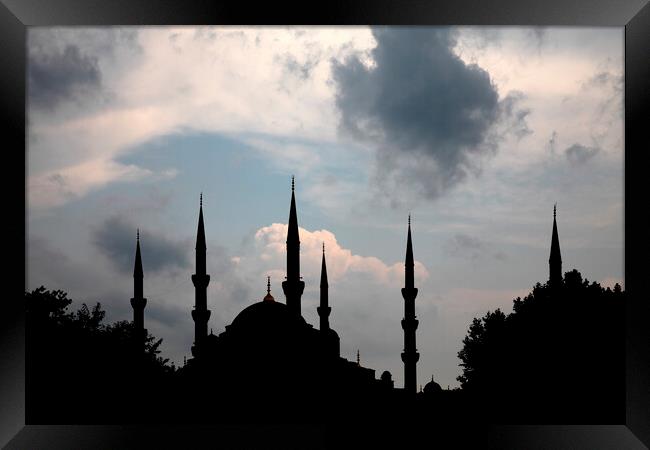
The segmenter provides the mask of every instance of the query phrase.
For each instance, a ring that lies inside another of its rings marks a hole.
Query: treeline
[[[457,378],[479,416],[486,417],[495,422],[512,423],[625,423],[625,294],[617,283],[613,289],[603,287],[582,277],[576,269],[565,274],[562,285],[557,288],[537,283],[529,295],[514,300],[512,313],[507,315],[498,309],[474,320],[470,326],[458,356],[461,360],[462,374]]]
[[[42,286],[25,294],[26,320],[26,423],[102,423],[147,422],[149,417],[137,414],[150,414],[151,407],[159,403],[155,391],[171,380],[176,368],[159,355],[162,339],[156,340],[149,332],[145,337],[145,352],[136,352],[134,327],[130,321],[119,321],[112,324],[104,324],[105,313],[98,302],[91,308],[84,303],[77,311],[70,311],[71,300],[64,291],[57,290],[51,291]]]
[[[413,403],[388,394],[365,403],[372,406],[366,413],[354,413],[357,420],[413,421],[443,423],[625,423],[625,294],[618,284],[612,290],[583,278],[577,270],[565,273],[562,285],[557,287],[537,283],[529,295],[514,300],[512,313],[506,315],[498,309],[473,320],[458,355],[461,362],[460,389],[432,394],[420,393]],[[105,313],[98,302],[92,308],[84,304],[76,311],[70,311],[71,301],[63,291],[51,291],[41,287],[25,294],[26,312],[26,392],[27,424],[122,423],[165,423],[210,421],[214,418],[227,421],[250,420],[272,423],[286,421],[309,421],[321,416],[336,421],[347,410],[364,412],[363,401],[353,395],[343,403],[320,400],[295,416],[262,414],[254,399],[245,400],[247,391],[279,388],[278,384],[270,382],[268,374],[280,369],[273,364],[258,368],[259,378],[233,393],[233,386],[218,386],[214,377],[203,381],[160,356],[161,340],[147,333],[144,353],[137,351],[134,329],[130,320],[104,324]],[[308,389],[286,395],[304,399],[307,406],[323,386],[307,384]],[[227,397],[238,400],[245,414],[238,416],[222,401]],[[274,405],[265,405],[265,411],[275,411]],[[218,370],[229,370],[219,365]]]

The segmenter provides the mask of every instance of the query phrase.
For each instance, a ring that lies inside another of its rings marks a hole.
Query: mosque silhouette
[[[436,400],[436,405],[453,405],[449,390],[443,390],[432,378],[418,394],[416,367],[419,357],[416,345],[416,332],[419,323],[415,311],[415,301],[418,291],[414,284],[414,264],[410,217],[408,223],[405,262],[405,282],[401,292],[404,303],[404,316],[401,321],[404,337],[404,347],[401,356],[404,366],[404,386],[396,387],[389,371],[384,371],[378,379],[374,370],[361,365],[358,351],[356,361],[350,361],[340,356],[340,337],[330,326],[329,318],[332,308],[329,301],[325,245],[323,249],[320,282],[319,329],[315,328],[301,316],[301,298],[305,285],[300,274],[300,241],[293,176],[286,246],[286,279],[281,283],[286,303],[279,302],[271,293],[270,278],[267,278],[267,294],[263,299],[244,308],[220,334],[207,333],[211,312],[207,307],[207,291],[210,280],[206,265],[206,243],[201,194],[196,245],[196,272],[191,277],[195,290],[195,303],[191,313],[195,326],[191,357],[178,370],[177,385],[167,387],[177,397],[171,400],[176,410],[181,411],[184,419],[195,422],[222,420],[257,422],[326,420],[333,417],[380,418],[388,411],[404,413],[404,418],[416,412],[409,405]],[[138,232],[134,271],[133,323],[136,330],[136,351],[144,352],[145,345],[144,310],[147,303],[143,290],[143,268]],[[553,232],[549,262],[550,273],[549,284],[554,285],[562,282],[561,258],[554,210]]]

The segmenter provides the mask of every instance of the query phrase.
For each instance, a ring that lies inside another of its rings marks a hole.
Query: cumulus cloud
[[[42,108],[52,110],[62,101],[74,99],[93,94],[101,86],[101,72],[98,65],[98,58],[82,54],[79,48],[74,45],[67,45],[61,52],[45,53],[34,50],[28,53],[28,91],[30,104]]]
[[[143,169],[134,165],[124,165],[111,160],[97,159],[85,162],[59,170],[50,171],[32,177],[29,181],[29,201],[31,207],[52,206],[57,206],[81,196],[92,190],[103,186],[111,182],[118,181],[128,182],[155,177],[159,179],[173,178],[177,173],[175,169],[164,170],[156,174],[147,169]]]
[[[329,281],[335,283],[356,276],[367,276],[374,282],[398,287],[404,281],[404,260],[388,265],[377,257],[356,255],[349,249],[343,247],[338,243],[335,235],[327,230],[310,231],[299,227],[301,248],[301,271],[305,277],[317,279],[320,275],[322,252],[322,244],[325,243],[326,256]],[[276,223],[260,228],[255,234],[255,241],[261,252],[259,257],[267,262],[269,269],[274,269],[283,274],[286,260],[286,240],[288,225]],[[415,261],[415,279],[421,282],[427,279],[429,275],[425,266],[420,261]]]
[[[465,178],[469,171],[476,171],[480,166],[478,157],[493,152],[498,136],[491,135],[494,126],[505,117],[514,122],[509,126],[520,138],[529,133],[525,121],[527,111],[518,112],[516,105],[522,97],[521,93],[510,95],[502,103],[488,72],[475,64],[467,64],[454,53],[457,31],[450,28],[374,28],[372,33],[378,45],[371,51],[372,62],[367,65],[359,54],[354,54],[341,63],[333,60],[332,75],[337,87],[336,104],[340,113],[340,130],[355,138],[370,142],[377,147],[378,175],[376,181],[389,187],[388,192],[394,187],[406,183],[415,184],[417,192],[429,198],[435,198]]]
[[[133,270],[135,251],[135,235],[136,225],[130,223],[120,216],[115,216],[106,220],[93,231],[93,242],[100,252],[112,262],[115,268],[122,272],[127,273]],[[157,272],[170,267],[178,267],[182,268],[189,267],[188,242],[174,241],[160,233],[148,231],[144,228],[141,232],[141,247],[144,272]]]
[[[599,153],[600,148],[596,147],[589,147],[576,143],[569,147],[564,150],[565,155],[568,161],[573,165],[581,165],[585,163],[591,159]]]

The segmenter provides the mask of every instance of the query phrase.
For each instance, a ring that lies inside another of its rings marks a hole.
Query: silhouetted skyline
[[[266,296],[244,307],[221,333],[206,333],[211,312],[206,307],[208,281],[202,193],[200,197],[196,247],[196,273],[190,276],[195,287],[195,304],[191,312],[196,328],[191,358],[177,368],[158,355],[160,342],[145,329],[144,268],[137,229],[133,279],[133,320],[106,325],[100,304],[71,313],[67,293],[40,288],[25,294],[27,326],[27,420],[31,423],[161,423],[242,423],[315,422],[336,423],[340,420],[354,420],[360,423],[395,421],[415,424],[432,420],[468,424],[512,422],[569,423],[585,420],[591,423],[618,423],[625,417],[624,323],[625,295],[618,283],[613,290],[588,281],[575,269],[557,277],[561,262],[560,241],[554,206],[548,277],[544,283],[537,283],[526,297],[513,300],[513,313],[506,315],[498,309],[472,321],[458,356],[462,362],[461,389],[443,389],[433,378],[418,389],[416,332],[418,328],[411,215],[408,220],[402,296],[404,301],[403,340],[404,386],[396,386],[389,371],[381,372],[361,363],[359,348],[354,362],[340,355],[340,335],[325,320],[330,312],[324,242],[322,246],[320,328],[306,322],[301,312],[301,298],[305,285],[300,276],[300,237],[293,176],[289,217],[286,238],[287,266],[283,287],[285,302],[276,301],[271,292],[271,280],[267,275]],[[49,375],[47,369],[57,363],[56,375]],[[561,373],[554,368],[555,363],[566,369]]]
[[[339,334],[341,355],[353,362],[359,349],[364,366],[391,373],[395,386],[404,386],[403,350],[405,221],[413,213],[414,274],[416,315],[417,388],[433,375],[440,386],[458,386],[458,349],[472,319],[497,308],[510,312],[512,299],[525,294],[549,271],[552,207],[556,203],[564,272],[577,267],[585,277],[610,287],[623,278],[622,30],[498,28],[216,28],[100,28],[29,29],[29,82],[27,288],[65,289],[75,301],[102,301],[109,321],[132,319],[134,240],[138,227],[144,270],[144,329],[163,339],[162,354],[181,366],[197,335],[219,334],[245,306],[264,297],[269,275],[274,299],[283,299],[287,259],[287,180],[294,173],[300,238],[301,311],[307,322],[320,329],[320,278],[325,244],[328,290],[328,326]],[[202,191],[207,279],[196,266],[197,198]],[[193,320],[190,310],[202,293],[190,276],[208,291]]]

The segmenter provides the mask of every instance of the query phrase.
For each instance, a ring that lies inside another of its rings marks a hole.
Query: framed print
[[[22,183],[26,196],[8,195],[7,222],[25,229],[23,247],[16,238],[7,280],[19,279],[18,254],[24,255],[22,292],[11,292],[3,319],[2,444],[8,448],[195,447],[219,442],[233,447],[337,447],[342,443],[412,447],[422,442],[476,448],[638,448],[648,445],[648,337],[641,176],[650,61],[648,47],[650,9],[645,1],[555,4],[455,2],[355,2],[318,9],[175,2],[2,2],[3,113],[9,171],[6,191]]]

